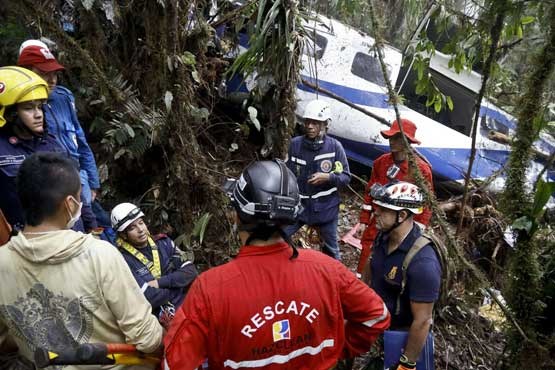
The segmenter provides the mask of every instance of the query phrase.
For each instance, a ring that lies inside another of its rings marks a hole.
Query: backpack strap
[[[402,268],[402,274],[401,289],[397,297],[396,307],[395,314],[398,315],[400,314],[400,305],[401,297],[404,292],[406,286],[407,280],[407,274],[408,268],[412,260],[419,251],[431,242],[433,242],[431,239],[423,235],[421,235],[415,242],[409,250],[406,255],[403,261]]]

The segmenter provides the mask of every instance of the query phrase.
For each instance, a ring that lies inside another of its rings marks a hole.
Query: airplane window
[[[355,56],[352,64],[351,71],[353,74],[370,82],[377,84],[381,86],[385,86],[385,82],[380,64],[378,58],[369,55],[361,52],[358,52]]]
[[[323,55],[327,45],[328,40],[323,36],[317,33],[309,32],[310,37],[305,43],[304,47],[303,54],[314,58],[317,60],[321,59]]]

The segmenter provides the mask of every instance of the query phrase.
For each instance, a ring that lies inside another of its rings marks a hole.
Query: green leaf
[[[511,26],[507,26],[505,29],[505,37],[508,39],[512,38],[513,34],[513,27]]]
[[[531,16],[525,16],[521,18],[520,23],[521,25],[525,25],[534,22],[536,20],[535,17]]]
[[[195,224],[192,235],[198,238],[199,238],[199,242],[202,244],[207,226],[212,216],[213,215],[209,213],[205,213]]]
[[[533,223],[531,219],[527,216],[522,216],[514,221],[511,227],[515,230],[524,230],[528,232],[531,230]]]
[[[542,214],[544,206],[546,205],[548,201],[551,196],[555,191],[555,182],[546,182],[540,179],[538,182],[534,198],[533,206],[532,211],[532,217],[537,218]]]
[[[446,96],[446,102],[447,106],[450,111],[453,111],[454,105],[452,98],[450,96]]]
[[[249,106],[247,110],[248,110],[249,116],[250,121],[252,122],[258,131],[262,130],[261,129],[261,127],[260,123],[257,118],[257,111],[255,107]]]
[[[523,30],[521,25],[517,25],[519,26],[516,26],[516,34],[517,38],[521,39],[522,37],[523,39]]]
[[[173,99],[173,95],[171,91],[166,91],[165,94],[164,100],[167,112],[170,112]]]
[[[129,124],[125,123],[124,126],[126,130],[128,135],[132,138],[136,137],[135,136],[135,133],[133,129]]]
[[[441,98],[436,98],[434,104],[434,110],[437,114],[438,113],[440,112],[442,107],[442,103]]]
[[[200,83],[200,80],[199,75],[197,71],[192,71],[191,74],[192,77],[195,82]]]
[[[191,66],[195,66],[196,64],[196,59],[195,55],[188,51],[187,51],[182,55],[181,60],[184,65]]]
[[[417,70],[417,76],[418,80],[422,80],[424,73],[424,67],[422,63],[418,63],[416,66]]]
[[[118,150],[119,151],[115,153],[114,158],[115,159],[117,160],[119,158],[124,154],[125,154],[126,151],[123,147],[122,149]]]
[[[425,92],[426,88],[426,85],[424,81],[421,80],[417,82],[415,89],[416,94],[421,95]]]

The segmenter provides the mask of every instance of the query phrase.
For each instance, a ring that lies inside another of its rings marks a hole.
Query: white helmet
[[[144,213],[135,205],[131,203],[121,203],[114,207],[111,213],[111,220],[112,228],[118,232],[122,232],[132,223],[139,218],[144,217]]]
[[[331,119],[331,111],[330,107],[328,103],[322,100],[312,100],[306,105],[303,116],[303,119],[309,119],[326,122]]]
[[[423,196],[420,190],[416,185],[406,182],[394,182],[383,186],[377,183],[373,185],[370,190],[370,194],[373,199],[373,203],[382,207],[394,210],[407,210],[415,214],[421,214],[423,211],[424,201]]]
[[[22,43],[19,49],[19,55],[21,55],[22,51],[26,48],[30,46],[36,46],[49,50],[49,47],[43,42],[39,40],[33,39],[29,39],[31,40],[27,40]]]

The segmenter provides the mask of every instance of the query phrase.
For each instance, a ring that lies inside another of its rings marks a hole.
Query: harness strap
[[[407,253],[403,261],[402,268],[402,275],[401,288],[400,292],[397,297],[396,307],[395,312],[396,316],[400,314],[401,302],[401,297],[404,292],[407,280],[407,274],[408,268],[412,260],[419,251],[431,242],[433,242],[431,239],[423,235],[421,235],[414,243]]]
[[[145,266],[146,266],[152,275],[155,279],[159,279],[161,276],[161,267],[160,258],[157,246],[153,239],[149,235],[148,239],[148,243],[152,250],[153,261],[149,261],[147,257],[136,248],[121,238],[117,237],[116,243],[119,247],[125,250],[135,257],[139,261]]]

